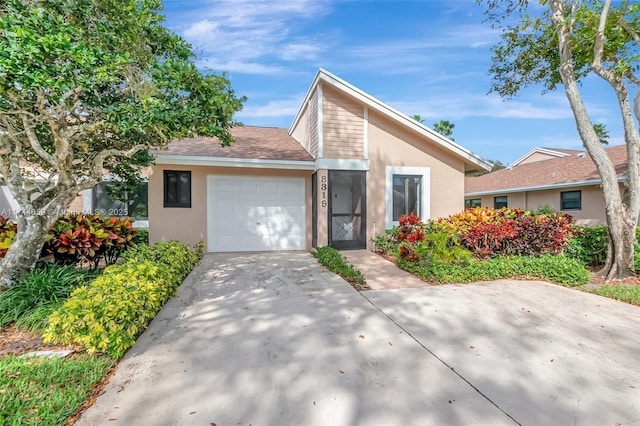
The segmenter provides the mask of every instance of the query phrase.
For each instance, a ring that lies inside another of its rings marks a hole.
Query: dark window
[[[508,207],[508,197],[506,196],[497,196],[499,197],[494,197],[494,208],[497,209],[504,208]]]
[[[481,207],[481,199],[469,199],[465,200],[465,209],[470,208]]]
[[[560,193],[561,197],[561,210],[581,210],[581,191],[567,191]]]
[[[93,206],[92,211],[103,216],[117,216],[121,217],[128,216],[134,219],[141,220],[146,220],[148,217],[148,182],[142,182],[133,190],[116,193],[113,192],[113,183],[109,182],[101,182],[93,188]]]
[[[398,175],[393,175],[393,220],[398,221],[401,216],[412,213],[416,216],[421,216],[421,199],[422,191],[421,187],[422,176]]]
[[[191,171],[178,171],[164,170],[164,207],[176,207],[191,208]]]

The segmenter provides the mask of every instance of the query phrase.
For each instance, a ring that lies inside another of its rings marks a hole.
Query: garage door
[[[208,224],[208,250],[213,252],[242,251],[301,250],[305,249],[305,178],[253,177],[249,176],[208,176],[207,186],[208,202],[207,220]]]

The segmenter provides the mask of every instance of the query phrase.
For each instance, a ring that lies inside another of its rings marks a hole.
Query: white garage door
[[[242,251],[302,250],[306,247],[305,214],[305,178],[289,178],[237,176],[208,176],[207,186],[208,202],[207,220],[208,224],[208,250],[213,252]]]

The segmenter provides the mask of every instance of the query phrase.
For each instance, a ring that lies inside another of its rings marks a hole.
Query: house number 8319
[[[320,181],[321,179],[321,186],[320,184],[321,194],[321,206],[324,208],[328,207],[327,206],[327,199],[326,195],[327,187],[327,176],[321,176]]]

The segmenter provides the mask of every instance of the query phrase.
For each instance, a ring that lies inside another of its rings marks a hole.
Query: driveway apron
[[[514,425],[514,421],[433,355],[343,280],[321,267],[310,254],[303,252],[209,254],[191,274],[122,361],[100,397],[82,416],[79,425],[113,424],[130,425],[456,425]],[[487,371],[487,381],[492,374],[505,374],[499,371]],[[401,310],[400,306],[393,306],[394,313]]]
[[[599,296],[543,282],[510,281],[365,292],[366,297],[436,355],[522,425],[640,425],[640,308]]]

